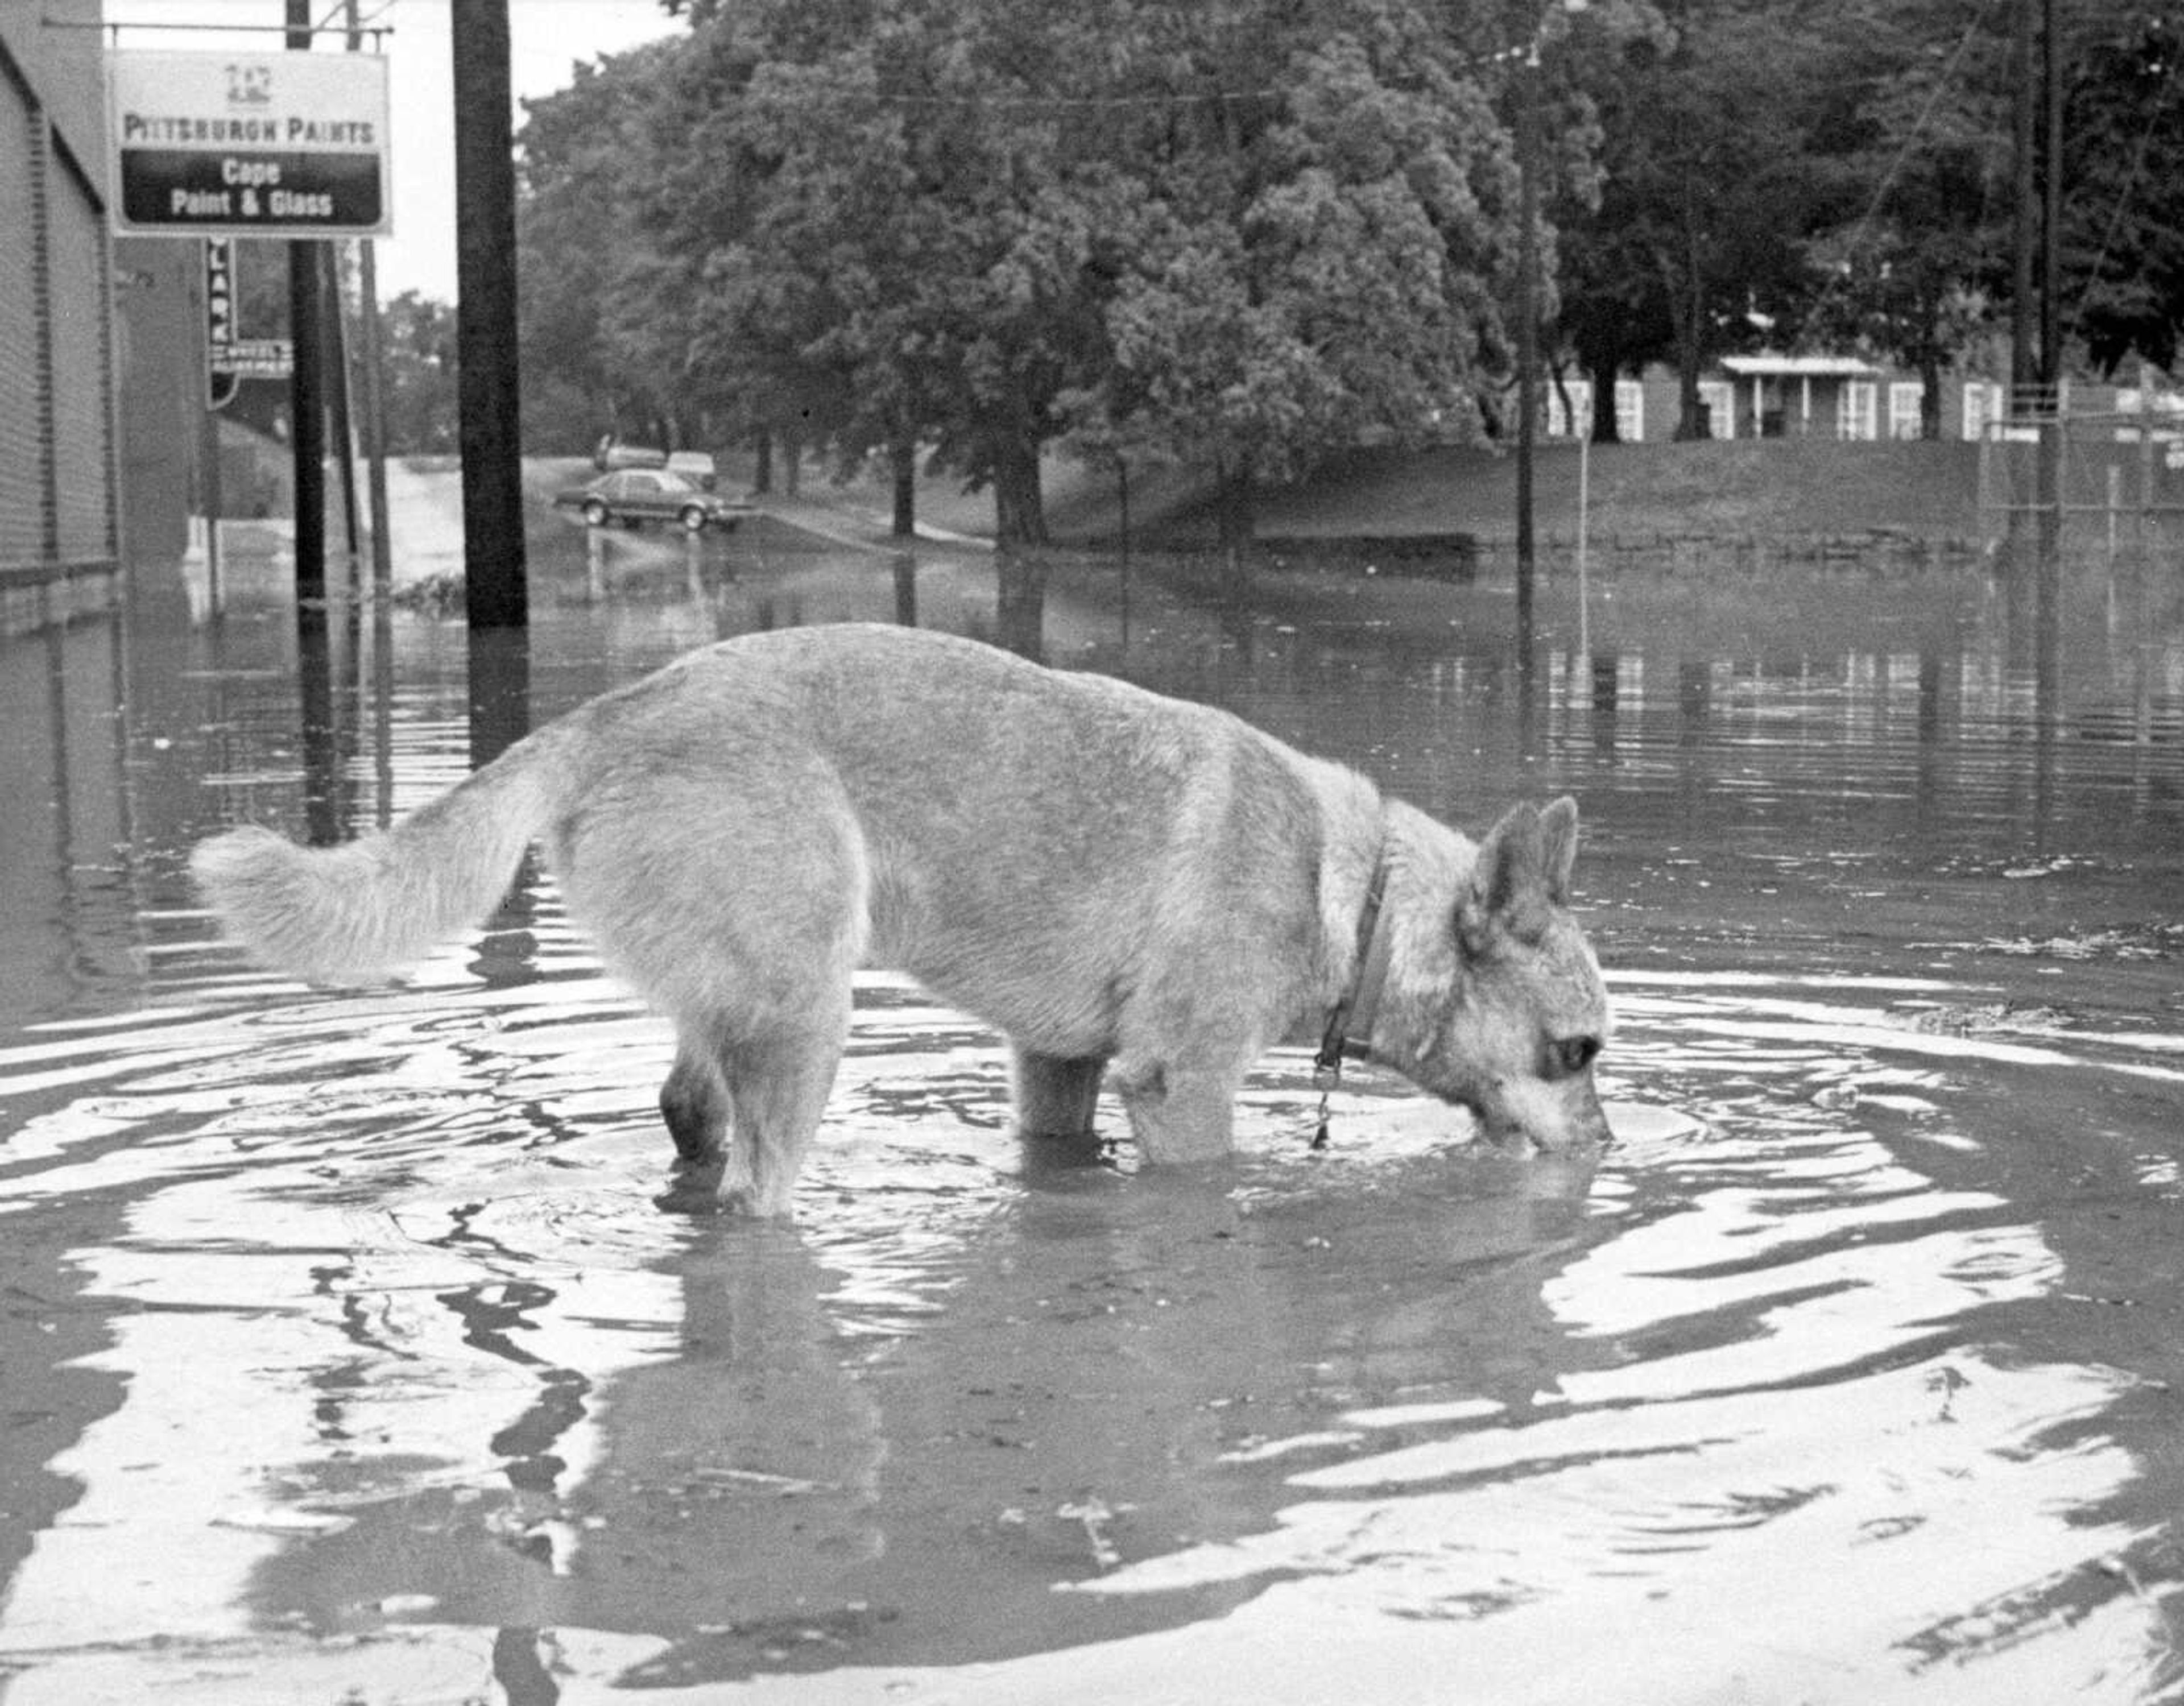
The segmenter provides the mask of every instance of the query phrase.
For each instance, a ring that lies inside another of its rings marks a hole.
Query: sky
[[[408,289],[450,303],[457,297],[449,0],[358,0],[367,24],[389,28],[381,44],[390,62],[393,235],[378,243],[376,257],[381,298],[389,299]],[[568,86],[575,66],[688,27],[662,12],[656,0],[509,0],[512,89],[519,103]],[[245,47],[259,53],[280,50],[280,34],[257,28],[242,33],[173,26],[279,25],[285,16],[284,0],[105,0],[105,20],[122,26],[118,42],[125,48],[187,51]],[[314,0],[315,16],[337,25],[345,15],[343,0]],[[341,37],[321,37],[319,51],[339,51]]]

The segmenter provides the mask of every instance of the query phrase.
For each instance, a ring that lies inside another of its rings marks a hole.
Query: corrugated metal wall
[[[48,221],[51,278],[55,287],[49,321],[54,371],[69,378],[56,387],[53,421],[58,477],[55,496],[58,555],[65,561],[108,560],[116,556],[116,458],[114,440],[113,318],[104,209],[66,161],[56,153],[49,170]]]
[[[42,303],[38,245],[31,239],[42,167],[43,120],[30,100],[27,90],[0,55],[0,231],[11,234],[0,246],[0,566],[44,559],[48,549],[47,480],[42,427],[49,409],[40,392]]]
[[[119,556],[118,465],[113,397],[115,379],[109,252],[104,208],[94,179],[68,153],[20,66],[0,47],[0,229],[9,239],[0,243],[0,573],[60,564],[114,564]]]

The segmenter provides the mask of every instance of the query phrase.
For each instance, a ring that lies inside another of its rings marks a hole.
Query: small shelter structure
[[[1763,354],[1723,357],[1720,365],[1730,376],[1733,427],[1715,426],[1716,436],[1869,438],[1876,436],[1875,421],[1856,418],[1874,410],[1876,381],[1885,376],[1883,370],[1855,357],[1831,355],[1791,355]]]

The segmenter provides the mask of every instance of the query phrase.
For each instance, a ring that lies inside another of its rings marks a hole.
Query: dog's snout
[[[1485,1140],[1499,1147],[1555,1153],[1606,1146],[1613,1142],[1613,1131],[1590,1080],[1550,1086],[1531,1082],[1496,1087],[1498,1091],[1465,1101]]]

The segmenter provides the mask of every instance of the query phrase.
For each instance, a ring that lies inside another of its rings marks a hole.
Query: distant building
[[[118,248],[109,236],[105,179],[104,67],[101,0],[42,0],[0,6],[0,633],[14,632],[112,601],[126,564],[180,553],[185,530],[201,382],[203,312],[192,313],[196,243],[138,239]]]
[[[1724,438],[1914,439],[1920,436],[1922,384],[1914,375],[1848,356],[1760,354],[1724,357],[1700,382],[1699,393],[1711,437]],[[1618,432],[1625,443],[1664,442],[1674,438],[1680,417],[1679,379],[1672,370],[1655,365],[1640,377],[1616,382]],[[1977,442],[2004,412],[2006,387],[1994,380],[1951,374],[1942,380],[1940,433],[1945,438]],[[2184,407],[2184,396],[2145,377],[2137,387],[2065,382],[2062,402],[2066,412],[2131,414],[2144,409],[2173,413]],[[1546,419],[1548,437],[1569,438],[1573,415],[1581,430],[1591,420],[1592,387],[1590,381],[1574,379],[1549,387]]]

